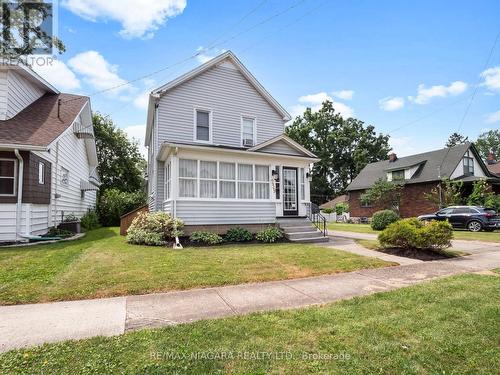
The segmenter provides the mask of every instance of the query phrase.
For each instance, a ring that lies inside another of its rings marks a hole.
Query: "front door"
[[[298,183],[297,168],[287,167],[283,167],[283,216],[298,216],[298,188],[297,190]]]

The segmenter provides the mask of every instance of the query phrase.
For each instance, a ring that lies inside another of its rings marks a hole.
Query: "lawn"
[[[170,373],[209,374],[216,373],[257,374],[272,373],[281,374],[331,373],[352,374],[462,374],[471,373],[496,374],[500,365],[500,277],[470,274],[436,280],[411,287],[306,309],[261,313],[152,330],[143,330],[111,338],[96,338],[73,342],[46,345],[28,350],[11,351],[0,356],[0,373],[46,373],[69,374],[120,373]]]
[[[118,236],[118,229],[103,228],[88,233],[83,239],[72,242],[41,245],[35,247],[5,248],[0,250],[0,305],[105,297],[156,292],[262,281],[277,280],[353,271],[358,269],[382,267],[394,264],[321,246],[289,243],[271,244],[229,245],[215,247],[174,250],[169,248],[149,247],[126,244],[124,237]]]
[[[464,230],[454,230],[454,239],[461,240],[476,240],[483,241],[500,243],[500,230],[492,232],[481,232],[475,233]],[[330,223],[327,228],[332,231],[342,231],[360,233],[377,234],[381,232],[375,231],[371,228],[369,224],[359,224],[337,223]]]

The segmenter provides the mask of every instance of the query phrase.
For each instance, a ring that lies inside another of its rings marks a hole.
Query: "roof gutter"
[[[24,165],[24,161],[17,148],[13,151],[19,162],[18,179],[17,193],[16,216],[16,243],[19,236],[20,229],[20,225],[22,210],[22,201],[23,183]],[[26,231],[29,232],[29,228],[26,228]]]

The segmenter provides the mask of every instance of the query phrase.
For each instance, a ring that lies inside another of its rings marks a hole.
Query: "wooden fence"
[[[139,213],[144,212],[148,212],[149,210],[147,205],[138,208],[121,216],[120,219],[120,235],[122,235],[123,236],[127,234],[127,231],[131,224],[133,220]]]

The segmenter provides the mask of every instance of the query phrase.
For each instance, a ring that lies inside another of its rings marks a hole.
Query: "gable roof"
[[[346,195],[341,195],[319,206],[321,210],[322,209],[335,208],[338,203],[343,203],[348,201],[348,196]]]
[[[490,172],[491,173],[500,177],[500,162],[497,161],[496,163],[492,164],[488,164],[487,167]]]
[[[59,94],[60,92],[53,86],[32,69],[29,65],[25,64],[23,61],[13,62],[8,60],[0,59],[0,69],[5,70],[12,70],[19,74],[33,84],[41,88],[46,92],[54,94]]]
[[[147,118],[146,129],[145,145],[148,145],[152,123],[154,115],[154,108],[156,100],[158,99],[168,91],[184,83],[208,70],[213,67],[222,63],[226,60],[229,60],[257,91],[282,117],[284,121],[289,121],[292,117],[271,95],[231,51],[226,51],[205,63],[156,89],[150,92]]]
[[[13,117],[0,123],[0,146],[9,147],[22,146],[26,148],[45,148],[70,126],[89,100],[89,97],[67,94],[45,94]],[[58,102],[60,98],[62,102],[60,106],[58,116]]]
[[[271,145],[276,145],[282,143],[284,143],[299,154],[303,154],[303,156],[307,156],[313,158],[318,158],[315,154],[311,152],[298,143],[293,140],[285,134],[280,134],[282,135],[277,136],[248,149],[248,151],[261,152],[268,152],[273,153],[271,149]],[[283,152],[283,154],[291,154]],[[280,153],[282,152],[273,152],[275,153]]]
[[[452,147],[409,156],[400,158],[393,162],[386,160],[368,164],[349,185],[347,191],[366,189],[370,187],[380,178],[386,178],[388,171],[400,170],[418,166],[413,178],[404,181],[408,184],[436,181],[443,177],[450,177],[461,161],[466,151],[470,149],[474,154],[478,162],[486,175],[489,176],[490,174],[479,155],[475,147],[472,143],[466,143]]]

